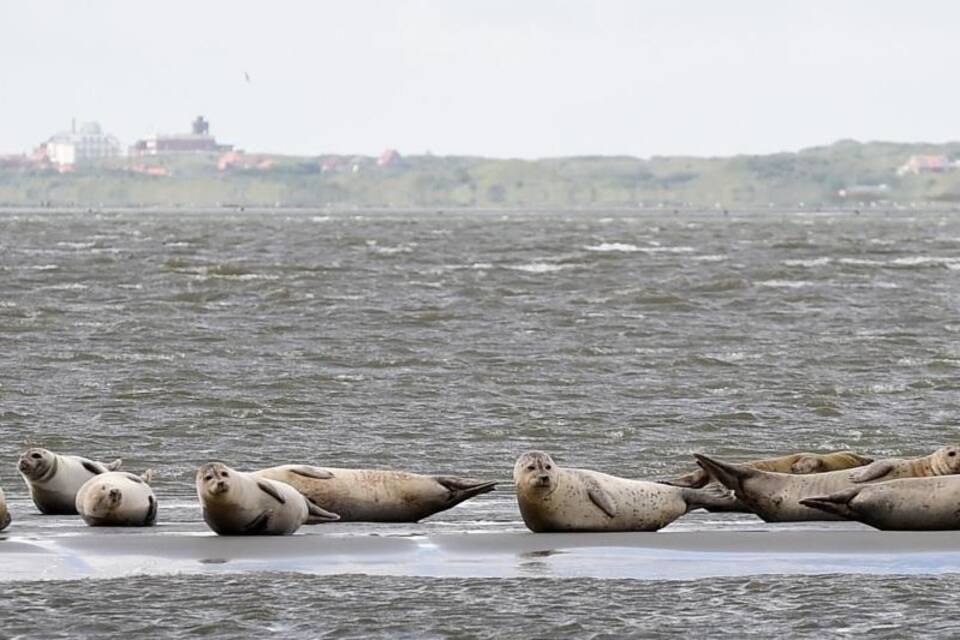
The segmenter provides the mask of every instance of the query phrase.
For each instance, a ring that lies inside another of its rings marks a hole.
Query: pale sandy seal
[[[864,476],[874,481],[911,477],[921,474],[928,476],[960,473],[960,457],[957,453],[957,447],[948,446],[922,458],[906,460],[892,459],[877,461],[861,470],[845,470],[805,475],[797,475],[760,471],[749,466],[720,461],[697,453],[696,458],[722,483],[733,491],[738,499],[754,513],[767,522],[823,520],[837,520],[839,516],[803,505],[799,500],[816,496],[828,495],[852,486]],[[872,467],[883,470],[881,474],[868,473]]]
[[[199,467],[196,476],[196,488],[202,507],[204,520],[213,531],[221,535],[288,535],[294,533],[302,524],[339,520],[338,516],[317,506],[288,484],[236,471],[221,463],[209,463]]]
[[[24,452],[19,459],[18,468],[30,491],[31,497],[42,514],[76,515],[76,494],[85,482],[96,475],[119,469],[122,463],[119,459],[107,464],[72,455],[59,455],[48,450],[40,448],[31,448]]]
[[[156,498],[150,484],[154,475],[151,470],[140,476],[125,472],[108,472],[93,477],[84,484],[77,493],[76,508],[83,520],[90,526],[153,526],[156,522],[158,506]]]
[[[818,453],[804,452],[790,454],[774,458],[761,459],[742,463],[759,470],[779,473],[802,474],[819,473],[859,467],[872,463],[874,459],[851,451],[836,451],[822,454]],[[683,487],[700,488],[716,480],[707,469],[702,468],[675,479],[666,481],[666,484]]]
[[[717,507],[728,504],[728,499],[704,489],[675,487],[659,483],[622,478],[591,470],[558,467],[549,455],[543,452],[533,451],[519,456],[514,468],[514,479],[519,507],[524,522],[532,532],[655,531],[667,525],[693,509],[710,506]]]
[[[4,530],[11,522],[11,518],[2,489],[0,489],[0,531]]]
[[[353,469],[299,465],[285,465],[256,471],[254,475],[288,483],[318,505],[339,515],[342,521],[395,522],[415,522],[456,505],[477,495],[493,490],[496,482],[440,475],[434,476],[398,471],[374,469]]]
[[[960,476],[948,475],[939,477],[908,478],[854,486],[829,495],[802,499],[801,504],[847,519],[855,520],[882,530],[960,530]]]

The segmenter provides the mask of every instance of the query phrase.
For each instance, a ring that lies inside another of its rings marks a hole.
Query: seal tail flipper
[[[709,472],[702,468],[674,479],[666,480],[659,482],[662,484],[686,488],[698,489],[707,485],[710,480],[710,476]]]
[[[104,465],[108,471],[115,471],[119,470],[122,466],[122,459],[118,458],[108,464]]]
[[[721,483],[728,488],[735,491],[741,488],[741,484],[742,480],[761,473],[750,466],[721,461],[702,454],[693,454],[700,465]]]
[[[153,469],[147,469],[140,477],[143,482],[148,485],[152,484],[156,474]]]
[[[320,507],[315,503],[305,497],[308,509],[308,516],[306,524],[310,525],[336,521],[340,520],[340,516],[332,512],[326,510]]]
[[[688,512],[698,509],[704,509],[710,512],[741,512],[746,510],[743,505],[733,493],[726,489],[718,490],[713,488],[701,489],[685,488],[681,494],[688,507]]]
[[[449,476],[434,476],[435,480],[450,492],[449,502],[449,506],[453,506],[473,497],[494,490],[497,483],[496,481],[482,481],[474,479],[453,477]]]
[[[860,493],[861,487],[853,487],[825,496],[805,498],[799,500],[800,504],[848,519],[857,519],[857,515],[851,508],[849,504],[852,499]]]

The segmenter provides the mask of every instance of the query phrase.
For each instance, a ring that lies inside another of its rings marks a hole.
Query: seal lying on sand
[[[157,515],[157,500],[150,486],[153,476],[153,471],[149,470],[141,476],[125,472],[109,472],[95,476],[86,482],[77,493],[76,508],[83,520],[90,526],[151,526],[155,524]]]
[[[0,531],[4,530],[11,522],[11,517],[8,510],[2,489],[0,489]]]
[[[338,514],[343,521],[394,522],[415,522],[456,505],[470,498],[493,490],[496,482],[448,476],[431,476],[398,471],[371,469],[352,469],[298,465],[285,465],[256,471],[252,475],[288,483],[313,502]]]
[[[196,476],[196,488],[202,507],[204,520],[213,531],[221,535],[290,535],[305,523],[334,521],[340,519],[337,515],[320,508],[286,483],[256,477],[251,474],[238,472],[221,463],[208,463],[198,468]]]
[[[742,463],[759,470],[779,473],[800,474],[820,473],[858,467],[872,463],[873,459],[856,453],[852,451],[837,451],[823,454],[804,452],[791,454],[779,457],[751,461]],[[665,484],[682,487],[699,488],[717,480],[707,469],[702,468],[673,480],[664,481]]]
[[[844,519],[856,520],[882,530],[960,530],[960,476],[943,476],[900,479],[851,487],[827,496],[805,498],[800,501],[803,505],[832,514]]]
[[[675,487],[654,482],[626,479],[590,470],[558,467],[548,454],[534,450],[519,457],[514,468],[517,497],[522,517],[528,528],[535,532],[655,531],[667,525],[693,509],[710,506],[717,510],[730,503],[730,498],[706,490]]]
[[[59,455],[48,450],[40,448],[31,448],[24,452],[19,459],[18,468],[30,491],[31,497],[42,514],[76,515],[76,495],[82,485],[94,476],[119,469],[122,463],[120,458],[109,464],[93,461],[79,456]]]
[[[801,499],[831,494],[855,485],[854,479],[860,472],[847,470],[805,475],[795,475],[760,471],[749,466],[725,462],[700,454],[695,454],[696,459],[728,488],[734,491],[737,498],[753,512],[767,522],[838,520],[838,516],[800,504]],[[906,460],[894,459],[876,461],[863,470],[880,464],[885,473],[871,481],[912,477],[919,472],[928,476],[960,473],[960,457],[955,446],[946,446],[923,458]]]

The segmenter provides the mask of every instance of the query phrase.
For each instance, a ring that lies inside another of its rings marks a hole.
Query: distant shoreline
[[[885,207],[937,207],[960,203],[960,143],[934,145],[844,141],[795,153],[717,158],[673,157],[582,157],[530,160],[398,155],[389,161],[361,156],[302,157],[260,154],[236,154],[228,162],[219,154],[207,153],[110,158],[69,169],[11,161],[0,165],[0,207],[31,207],[226,208],[230,207],[408,209],[623,209],[640,210],[844,208]]]

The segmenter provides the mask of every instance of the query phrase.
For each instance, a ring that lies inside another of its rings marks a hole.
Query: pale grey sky
[[[960,3],[951,1],[735,0],[594,1],[530,0],[342,0],[329,2],[0,0],[0,153],[25,151],[76,120],[96,120],[127,144],[152,132],[185,131],[196,114],[206,115],[217,138],[254,152],[375,154],[390,146],[406,153],[533,157],[592,154],[649,156],[659,154],[723,155],[794,150],[843,138],[938,142],[960,139]]]

